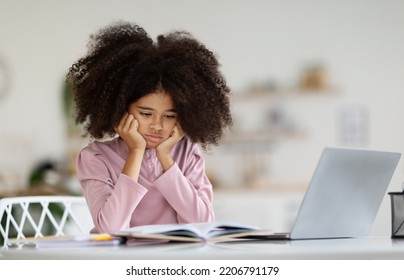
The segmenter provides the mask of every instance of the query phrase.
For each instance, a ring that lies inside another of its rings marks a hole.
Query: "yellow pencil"
[[[106,234],[101,234],[99,235],[93,236],[92,239],[94,241],[105,241],[112,240],[112,237],[110,235]]]

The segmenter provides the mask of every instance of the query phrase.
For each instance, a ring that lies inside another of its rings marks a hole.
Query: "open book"
[[[269,234],[270,232],[266,230],[261,230],[254,226],[231,222],[215,222],[211,223],[200,223],[178,224],[171,224],[149,225],[133,227],[126,230],[119,231],[112,234],[112,236],[139,239],[154,239],[170,241],[187,242],[221,241],[224,241],[236,238],[244,238],[261,239],[261,237]]]

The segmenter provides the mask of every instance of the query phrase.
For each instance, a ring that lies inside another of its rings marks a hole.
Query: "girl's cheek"
[[[142,120],[138,118],[137,121],[138,119],[138,132],[142,134],[142,132],[146,126],[146,124]]]

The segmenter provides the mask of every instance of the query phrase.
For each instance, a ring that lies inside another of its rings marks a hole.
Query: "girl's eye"
[[[146,116],[145,117],[151,116],[151,113],[147,112],[140,112],[141,117],[142,116]]]
[[[172,119],[176,118],[176,115],[164,115],[164,118],[168,119]]]

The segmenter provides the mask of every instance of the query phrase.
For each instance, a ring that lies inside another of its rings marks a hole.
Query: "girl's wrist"
[[[130,149],[122,172],[126,175],[137,181],[139,176],[140,172],[141,165],[144,153],[144,149],[140,149],[138,148],[136,149]]]
[[[145,146],[144,148],[142,147],[129,147],[129,154],[144,154],[145,150]]]
[[[156,149],[156,153],[157,157],[159,160],[162,166],[164,172],[168,170],[174,163],[174,161],[172,158],[170,153],[165,151],[161,151]]]

